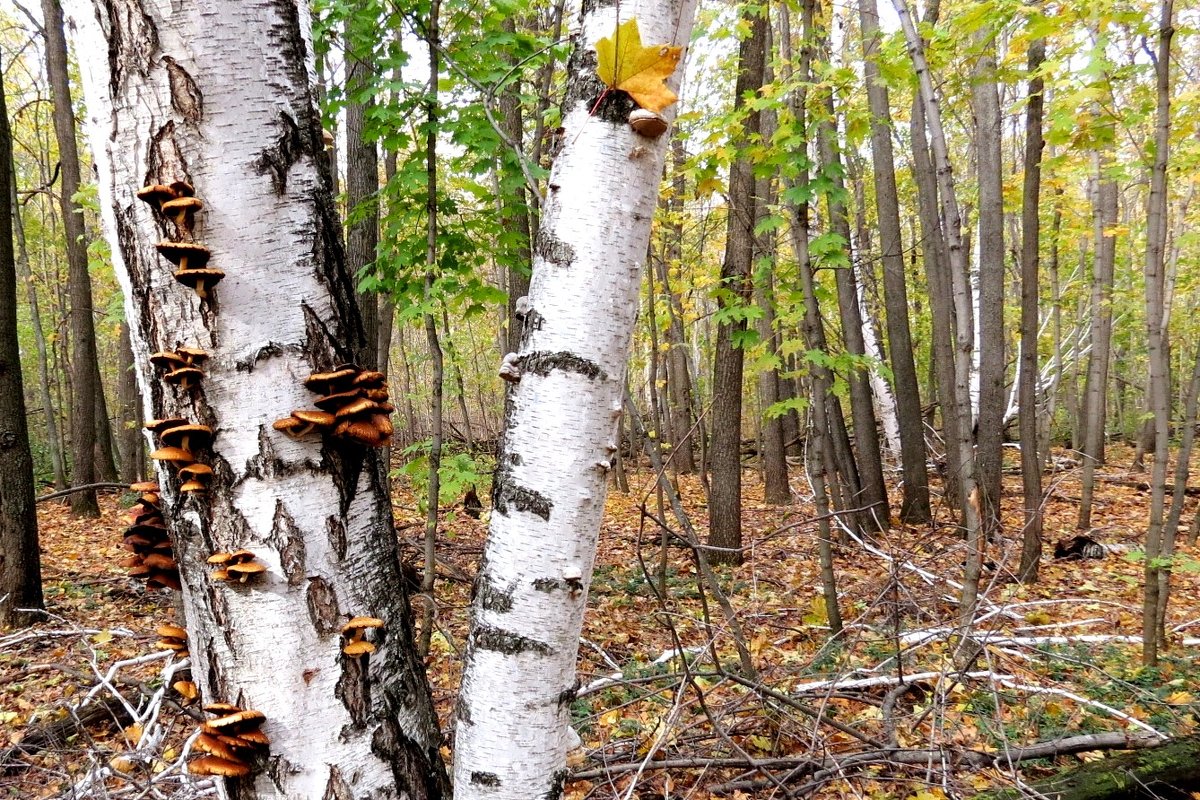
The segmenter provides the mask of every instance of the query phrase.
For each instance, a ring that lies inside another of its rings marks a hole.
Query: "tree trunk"
[[[889,92],[880,77],[877,60],[879,47],[878,11],[875,0],[859,0],[864,57],[864,75],[871,118],[871,146],[887,325],[888,351],[894,380],[904,486],[900,518],[907,523],[927,523],[931,518],[924,433],[918,384],[908,317],[908,301],[892,140]]]
[[[508,288],[508,303],[506,352],[517,352],[520,346],[521,324],[517,311],[518,301],[528,294],[530,277],[530,218],[524,174],[517,161],[522,157],[522,153],[505,150],[499,160],[500,190],[498,200],[500,204],[501,245],[500,250]],[[500,122],[507,139],[519,148],[524,140],[524,122],[522,110],[520,80],[511,80],[499,94]],[[516,18],[510,15],[502,23],[502,30],[509,34],[516,34]],[[515,58],[510,63],[516,69]]]
[[[120,329],[118,348],[118,435],[120,458],[120,478],[122,482],[131,483],[142,481],[145,475],[144,439],[140,431],[142,423],[141,407],[139,401],[136,374],[128,323],[122,322]]]
[[[32,455],[30,450],[18,338],[17,287],[12,225],[15,208],[10,202],[8,213],[0,214],[0,630],[32,624],[42,616],[35,611],[44,608],[42,591]],[[12,143],[3,89],[0,85],[0,197],[12,197]]]
[[[93,369],[93,378],[96,387],[95,424],[96,437],[95,454],[95,476],[98,482],[114,482],[118,480],[118,468],[117,452],[112,431],[112,421],[110,416],[102,378],[97,360]]]
[[[276,0],[211,0],[203,5],[144,0],[135,14],[113,13],[109,3],[72,0],[104,221],[122,288],[145,406],[158,417],[180,416],[214,429],[213,443],[195,454],[215,470],[206,494],[184,498],[173,472],[159,464],[158,477],[180,574],[194,677],[206,702],[230,702],[264,712],[271,750],[269,772],[224,787],[234,798],[390,798],[446,796],[449,790],[439,753],[441,741],[421,661],[416,658],[386,486],[377,451],[328,437],[291,441],[272,429],[273,421],[313,405],[314,395],[301,384],[308,375],[351,360],[368,347],[342,248],[310,76],[312,71],[307,5]],[[203,298],[176,281],[154,243],[177,232],[134,194],[145,184],[187,181],[204,203],[192,234],[227,277]],[[164,385],[148,362],[149,351],[181,346],[203,347],[209,354],[201,384],[189,390]],[[209,575],[209,554],[249,547],[268,570],[251,584],[219,582]],[[342,623],[359,613],[383,619],[387,634],[375,653],[356,659],[343,654]]]
[[[584,5],[569,69],[560,152],[552,168],[542,214],[521,349],[503,368],[512,383],[506,402],[506,422],[493,489],[494,512],[475,588],[459,706],[455,752],[455,795],[458,800],[500,797],[558,797],[565,776],[566,730],[576,682],[576,659],[601,519],[623,401],[625,375],[638,304],[640,268],[645,259],[668,138],[641,138],[626,123],[633,104],[621,92],[605,91],[594,70],[596,39],[613,36],[618,11],[614,6]],[[645,44],[689,42],[694,4],[636,0],[620,7],[621,20],[636,19]],[[633,147],[646,149],[641,159],[628,158]]]
[[[685,155],[682,141],[673,136],[671,146],[672,191],[667,202],[669,211],[667,259],[656,263],[664,293],[668,300],[668,322],[666,336],[669,347],[666,357],[667,367],[667,392],[672,430],[670,463],[676,474],[692,474],[696,471],[694,426],[696,417],[694,409],[692,371],[684,328],[682,303],[670,280],[670,269],[682,266],[684,196],[686,189],[684,170]]]
[[[1153,162],[1146,216],[1145,309],[1148,335],[1149,405],[1154,417],[1154,457],[1151,481],[1151,499],[1145,547],[1143,621],[1143,665],[1153,666],[1157,663],[1159,646],[1158,625],[1160,598],[1165,599],[1165,587],[1170,572],[1159,563],[1163,553],[1163,518],[1169,449],[1169,358],[1166,337],[1168,321],[1164,295],[1164,254],[1167,224],[1167,173],[1170,127],[1170,74],[1171,40],[1173,36],[1173,0],[1161,0],[1158,45],[1154,60],[1157,89],[1157,103]]]
[[[1042,462],[1038,445],[1038,375],[1040,199],[1043,103],[1044,81],[1040,73],[1045,54],[1045,39],[1031,40],[1028,55],[1029,82],[1027,103],[1022,210],[1021,292],[1021,339],[1019,415],[1024,515],[1021,558],[1017,577],[1023,582],[1036,583],[1042,548]]]
[[[95,449],[96,439],[96,394],[102,390],[97,381],[97,355],[93,315],[92,292],[88,268],[82,211],[74,200],[80,181],[74,117],[67,72],[67,52],[63,29],[63,16],[59,0],[42,0],[47,64],[54,110],[53,115],[61,165],[60,203],[69,273],[72,381],[70,438],[72,449],[72,481],[75,486],[96,483]],[[71,495],[71,509],[76,516],[95,517],[100,514],[95,492],[89,491]]]
[[[1002,455],[1005,402],[1005,352],[1004,307],[1005,263],[1002,136],[1000,103],[997,85],[995,51],[991,27],[985,25],[976,36],[982,48],[971,84],[976,126],[978,196],[979,276],[978,344],[979,350],[979,403],[976,424],[976,469],[984,529],[988,537],[999,531],[1000,519]],[[1036,356],[1036,347],[1029,352]]]
[[[738,564],[742,563],[741,504],[741,462],[742,396],[744,357],[741,341],[747,319],[736,310],[749,302],[751,291],[751,277],[755,240],[754,229],[758,218],[751,154],[743,149],[730,166],[725,254],[721,269],[722,294],[718,299],[719,309],[727,315],[718,323],[714,346],[712,432],[710,456],[712,488],[709,500],[709,545],[723,549],[710,551],[709,559],[711,563]],[[761,111],[746,108],[747,95],[753,95],[763,86],[766,55],[767,22],[765,9],[745,10],[749,32],[740,42],[734,109],[744,114],[736,142],[741,149],[758,137],[761,124]]]
[[[361,30],[362,20],[352,16],[345,21],[343,41],[346,57],[346,91],[345,118],[346,140],[346,198],[348,223],[346,229],[346,267],[356,283],[363,279],[365,269],[377,260],[379,241],[379,184],[377,147],[373,135],[367,131],[367,121],[375,106],[374,98],[367,92],[375,65],[372,50],[376,32],[373,27],[369,32]],[[366,340],[370,346],[355,358],[363,368],[374,369],[378,367],[377,343],[379,323],[379,293],[372,287],[359,293],[359,303]]]
[[[18,200],[15,173],[10,176],[11,220],[17,249],[15,258],[17,280],[24,285],[37,354],[38,390],[46,422],[47,449],[50,455],[56,490],[67,488],[67,476],[60,433],[58,408],[52,399],[47,343],[42,325],[39,300],[31,272],[22,216],[22,210]]]

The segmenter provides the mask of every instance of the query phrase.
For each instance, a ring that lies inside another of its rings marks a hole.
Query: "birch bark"
[[[521,306],[523,333],[519,352],[505,358],[505,374],[517,380],[506,399],[506,420],[493,491],[494,508],[482,566],[476,581],[458,716],[455,752],[456,798],[558,797],[564,780],[569,707],[576,690],[576,656],[617,430],[640,281],[668,138],[641,138],[625,123],[633,104],[620,92],[611,92],[596,106],[604,88],[596,75],[595,41],[612,35],[619,17],[616,4],[586,3],[572,32],[575,46],[569,65],[561,149],[550,176],[535,247],[530,294]],[[687,44],[694,14],[694,0],[634,0],[619,4],[620,21],[636,18],[644,44]]]
[[[272,748],[263,773],[222,787],[223,797],[368,799],[441,796],[449,792],[438,752],[440,738],[421,664],[414,655],[384,475],[376,452],[318,441],[290,441],[271,429],[274,420],[313,403],[301,382],[309,373],[354,359],[367,348],[351,276],[347,275],[312,86],[314,77],[307,7],[297,0],[219,0],[182,4],[165,0],[73,0],[70,7],[87,97],[88,125],[99,177],[102,217],[125,296],[137,375],[148,417],[178,416],[212,427],[215,439],[203,458],[215,471],[207,496],[184,498],[172,473],[157,472],[180,572],[194,677],[206,702],[224,701],[263,711]],[[143,184],[187,180],[206,205],[196,218],[195,239],[211,249],[210,265],[227,273],[205,303],[178,282],[153,245],[173,231],[134,195]],[[209,352],[203,381],[190,392],[163,385],[146,360],[150,350],[197,346]],[[210,553],[250,548],[269,570],[254,585],[212,582],[204,560]],[[383,618],[387,637],[367,661],[343,656],[339,627],[353,613]]]

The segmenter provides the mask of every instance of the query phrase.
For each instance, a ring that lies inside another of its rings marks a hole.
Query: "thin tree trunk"
[[[672,191],[667,203],[669,213],[667,258],[656,263],[664,293],[668,300],[668,323],[666,334],[669,347],[667,354],[668,398],[672,428],[670,463],[677,474],[690,474],[696,471],[694,426],[695,422],[692,373],[684,327],[682,301],[674,290],[669,276],[670,268],[682,266],[683,220],[683,202],[686,189],[684,166],[685,157],[682,141],[672,136],[671,151]]]
[[[1143,625],[1143,664],[1150,667],[1157,663],[1159,649],[1166,641],[1160,641],[1158,619],[1165,614],[1166,586],[1169,580],[1169,569],[1160,563],[1164,555],[1163,522],[1166,478],[1169,455],[1169,354],[1166,336],[1169,319],[1166,312],[1164,286],[1164,257],[1167,223],[1167,169],[1169,149],[1171,88],[1170,81],[1171,42],[1173,35],[1173,0],[1161,0],[1158,45],[1155,57],[1157,104],[1153,162],[1146,216],[1145,308],[1148,334],[1149,404],[1154,417],[1154,458],[1151,482],[1151,499],[1145,547]]]
[[[931,517],[923,421],[908,313],[909,309],[894,160],[889,92],[881,78],[878,64],[879,38],[877,0],[859,0],[859,16],[862,33],[864,60],[864,76],[871,119],[871,147],[886,313],[888,351],[894,381],[904,487],[900,518],[907,523],[927,523]]]
[[[1181,440],[1177,457],[1171,503],[1162,534],[1164,558],[1171,558],[1175,550],[1178,530],[1183,508],[1186,502],[1187,483],[1189,478],[1189,463],[1195,437],[1195,427],[1197,423],[1197,410],[1200,403],[1200,347],[1194,359],[1190,380],[1187,385],[1181,431]],[[1169,596],[1169,581],[1163,580],[1160,584],[1157,614],[1157,628],[1160,641],[1166,643],[1165,619]]]
[[[508,293],[508,306],[506,348],[505,353],[519,351],[522,334],[521,315],[518,315],[518,303],[529,291],[531,254],[530,218],[524,174],[517,162],[524,154],[519,152],[504,152],[498,163],[501,188],[497,198],[500,205],[500,224],[503,232],[500,250],[507,279]],[[506,136],[519,148],[524,140],[524,121],[522,109],[520,81],[514,79],[501,90],[499,97],[501,125]],[[516,34],[516,17],[508,16],[502,23],[502,30],[509,34]],[[509,62],[515,68],[515,58]]]
[[[145,441],[141,433],[142,417],[137,385],[136,373],[128,323],[124,322],[120,326],[118,362],[118,437],[121,466],[121,482],[134,483],[145,479]]]
[[[211,445],[193,442],[193,456],[214,469],[207,493],[186,498],[172,469],[159,462],[158,479],[180,574],[193,675],[205,702],[230,702],[263,712],[270,737],[270,771],[219,790],[242,800],[327,797],[342,800],[447,796],[449,789],[439,751],[442,742],[421,661],[416,655],[384,474],[377,450],[327,436],[294,441],[273,430],[273,421],[313,406],[314,393],[302,385],[306,376],[352,360],[369,347],[356,304],[355,283],[346,268],[313,89],[307,4],[274,0],[208,0],[204,5],[142,0],[135,14],[108,14],[110,3],[72,0],[105,228],[122,289],[146,408],[158,417],[183,417],[212,429]],[[196,218],[193,238],[211,251],[210,266],[227,274],[203,299],[176,280],[154,243],[175,231],[134,194],[146,183],[188,182],[206,205]],[[208,349],[203,381],[191,391],[165,386],[148,362],[149,352],[182,345]],[[246,547],[266,569],[252,584],[221,582],[210,574],[209,555]],[[380,618],[387,632],[372,654],[357,658],[344,654],[343,624],[355,614]]]
[[[94,366],[93,379],[96,387],[95,426],[96,436],[95,459],[95,472],[98,482],[114,482],[118,480],[116,449],[104,386],[97,361]]]
[[[47,449],[50,455],[56,490],[67,488],[67,476],[59,427],[58,406],[53,402],[48,362],[48,352],[45,334],[42,325],[39,300],[31,271],[20,205],[18,201],[15,175],[10,175],[11,217],[17,250],[15,263],[18,282],[24,285],[37,356],[38,390],[46,422]]]
[[[367,122],[375,107],[374,97],[367,92],[375,68],[373,55],[374,31],[363,33],[361,20],[350,17],[345,22],[343,40],[346,54],[345,105],[346,152],[346,196],[348,224],[346,228],[346,265],[356,282],[361,280],[366,269],[376,261],[378,253],[380,220],[378,198],[379,191],[378,156],[375,140],[367,129]],[[359,293],[359,303],[364,329],[369,345],[358,357],[357,361],[363,368],[376,369],[378,365],[379,293],[373,287]]]
[[[734,319],[726,318],[718,323],[714,346],[711,461],[712,488],[709,499],[709,545],[723,549],[711,551],[709,561],[718,564],[738,564],[742,563],[741,500],[741,443],[744,352],[738,341],[747,326],[744,316],[736,314]],[[751,155],[743,150],[734,160],[730,168],[725,256],[721,268],[721,280],[724,293],[718,300],[719,307],[724,310],[748,303],[752,291],[751,278],[755,241],[754,230],[758,217]],[[746,107],[747,95],[753,95],[763,86],[766,55],[767,21],[765,8],[744,11],[749,32],[740,43],[734,109],[743,114],[741,128],[737,135],[738,146],[743,148],[760,134],[761,112]]]
[[[529,330],[515,359],[505,364],[505,376],[517,379],[508,392],[506,428],[497,462],[490,529],[476,583],[458,713],[455,749],[455,798],[557,797],[565,774],[566,730],[576,683],[577,652],[612,460],[638,303],[641,265],[645,260],[667,141],[642,138],[626,124],[633,103],[614,91],[597,104],[604,88],[594,73],[595,40],[613,35],[617,19],[616,7],[587,4],[580,11],[577,46],[570,63],[561,134],[562,147],[549,177],[550,191],[542,214],[528,304],[541,323]],[[687,44],[691,32],[694,4],[633,0],[620,6],[621,20],[636,19],[644,43]],[[645,148],[641,159],[628,158],[633,146]]]
[[[34,624],[42,615],[36,611],[44,609],[32,458],[30,449],[23,389],[18,331],[16,267],[13,248],[13,219],[16,206],[10,203],[8,213],[0,214],[0,630]],[[12,143],[3,89],[0,85],[0,197],[12,197]]]
[[[1041,158],[1043,143],[1042,127],[1044,82],[1040,70],[1045,57],[1045,38],[1031,41],[1028,54],[1029,83],[1026,116],[1026,130],[1022,208],[1021,295],[1021,339],[1019,416],[1024,513],[1022,547],[1018,578],[1025,583],[1036,583],[1042,548],[1042,460],[1038,445],[1038,387],[1039,274]]]
[[[67,71],[67,52],[63,29],[63,15],[59,0],[42,0],[47,66],[54,109],[54,121],[61,165],[60,204],[66,243],[70,293],[70,324],[72,343],[72,381],[70,434],[72,449],[72,482],[76,485],[95,483],[97,477],[95,461],[97,394],[101,389],[97,381],[97,355],[93,315],[92,292],[88,268],[82,211],[74,200],[80,184],[79,163],[75,133],[75,122]],[[76,516],[95,517],[100,514],[95,492],[81,492],[71,496],[71,510]]]

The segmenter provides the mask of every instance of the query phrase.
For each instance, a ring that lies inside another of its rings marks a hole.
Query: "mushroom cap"
[[[374,402],[364,397],[358,397],[336,411],[336,418],[341,419],[378,410],[378,405]]]
[[[195,775],[230,777],[243,777],[249,775],[251,771],[248,765],[240,761],[234,761],[211,755],[206,755],[188,763],[188,773]]]
[[[341,421],[333,433],[337,436],[354,440],[366,446],[379,446],[385,437],[370,421],[348,419]]]
[[[190,381],[198,381],[204,377],[204,373],[201,369],[190,366],[182,366],[171,371],[166,374],[163,379],[168,383],[173,385],[180,384]]]
[[[155,643],[156,648],[178,652],[186,651],[188,649],[188,645],[184,642],[173,639],[161,639]]]
[[[190,444],[194,446],[211,441],[213,432],[210,427],[203,425],[193,425],[189,424],[170,428],[159,435],[164,445],[175,446],[182,442],[186,439]]]
[[[257,562],[249,562],[245,563],[237,563],[229,565],[225,570],[232,576],[238,576],[240,580],[244,581],[253,576],[266,572],[266,566]]]
[[[352,384],[358,387],[376,388],[385,384],[386,378],[385,373],[378,371],[363,371],[356,376]]]
[[[209,565],[223,565],[230,562],[232,554],[228,552],[218,552],[209,556],[206,560]]]
[[[161,255],[173,264],[179,266],[182,260],[186,258],[188,263],[188,270],[202,270],[211,256],[211,250],[204,245],[186,242],[161,241],[156,244],[156,248]]]
[[[158,552],[152,552],[145,555],[142,562],[147,566],[153,569],[166,571],[173,570],[177,570],[177,565],[174,559],[168,556]]]
[[[388,392],[386,389],[376,388],[371,388],[364,392],[365,396],[369,399],[379,403],[386,403],[388,400]]]
[[[197,348],[187,347],[179,347],[175,352],[185,360],[189,364],[194,365],[209,359],[209,354],[205,351]]]
[[[313,403],[320,409],[333,412],[360,397],[360,393],[356,390],[351,390],[318,397]]]
[[[184,366],[188,363],[182,356],[173,351],[160,351],[151,355],[149,360],[153,364],[160,367],[172,367],[176,365]]]
[[[214,473],[210,466],[200,463],[193,463],[184,467],[179,470],[179,475],[185,477],[189,476],[198,478],[205,477],[211,477]]]
[[[187,420],[183,418],[164,418],[149,421],[143,425],[145,429],[155,433],[159,433],[170,428],[188,424]]]
[[[188,268],[190,269],[175,271],[174,276],[177,281],[197,291],[202,297],[206,297],[206,289],[197,288],[202,284],[206,287],[210,287],[220,282],[225,276],[224,272],[214,269]]]
[[[193,462],[195,458],[191,452],[178,447],[169,446],[157,449],[150,454],[150,458],[154,460],[161,460],[170,462],[187,463]]]
[[[210,578],[213,580],[222,581],[226,581],[230,580],[231,576],[226,568],[222,567],[210,573]]]
[[[157,627],[155,633],[162,637],[177,639],[186,641],[188,637],[187,630],[181,627],[169,624],[165,624]]]
[[[293,415],[275,421],[272,426],[275,430],[282,432],[290,437],[298,438],[308,432],[311,426]]]
[[[636,109],[629,115],[629,124],[636,133],[648,138],[657,138],[667,131],[668,124],[666,120],[657,114],[646,109]]]
[[[307,424],[325,427],[331,427],[335,422],[335,416],[328,412],[316,410],[305,409],[302,409],[291,412],[293,417]]]
[[[129,489],[132,491],[142,493],[156,493],[160,490],[156,481],[143,481],[130,484]],[[141,500],[145,501],[146,499],[144,494]]]
[[[376,651],[375,645],[364,640],[358,640],[346,644],[343,648],[343,653],[352,657],[359,657]]]
[[[258,728],[266,718],[262,711],[250,709],[239,711],[211,720],[206,725],[222,734],[238,734],[244,731]]]
[[[394,430],[390,417],[386,414],[375,414],[370,419],[371,423],[382,436],[389,437],[393,434]]]
[[[173,683],[172,688],[179,694],[189,700],[195,700],[199,695],[198,687],[191,681],[181,680]]]
[[[129,577],[138,578],[143,578],[149,575],[151,572],[150,568],[140,563],[139,563],[128,568],[128,573]]]
[[[165,214],[171,215],[182,212],[189,212],[193,213],[203,208],[205,204],[200,199],[193,196],[183,196],[164,202],[159,209]]]
[[[156,208],[160,207],[162,203],[169,201],[177,196],[176,192],[169,186],[161,184],[153,184],[140,188],[136,194],[137,198],[144,201]]]
[[[354,631],[378,628],[383,628],[385,624],[383,620],[378,618],[366,616],[355,616],[342,626],[341,632],[346,633]]]
[[[176,591],[181,591],[182,585],[179,578],[178,570],[153,570],[151,575],[147,579],[147,586],[158,586]]]
[[[179,491],[186,493],[198,493],[207,491],[207,488],[206,484],[196,479],[192,479],[182,484]]]
[[[235,736],[220,735],[220,739],[235,748],[250,749],[260,749],[269,747],[270,743],[269,737],[259,729],[253,729],[239,733]]]
[[[230,561],[235,564],[239,564],[249,562],[255,558],[255,554],[253,551],[246,549],[240,549],[230,554]]]
[[[211,714],[224,716],[230,714],[240,712],[242,709],[238,706],[229,703],[221,702],[213,702],[206,704],[202,707],[204,711]]]
[[[329,372],[311,374],[304,382],[305,387],[314,391],[321,391],[330,386],[340,383],[350,384],[359,372],[354,366],[342,365]]]
[[[239,756],[235,749],[223,740],[219,735],[202,732],[193,743],[193,747],[198,751],[210,754],[220,759],[227,761],[241,763]]]
[[[174,193],[176,197],[183,197],[195,195],[194,188],[190,183],[180,180],[178,181],[174,181],[168,186]]]

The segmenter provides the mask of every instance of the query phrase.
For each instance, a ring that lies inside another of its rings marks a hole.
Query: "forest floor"
[[[1182,548],[1182,564],[1175,570],[1167,626],[1173,645],[1155,670],[1139,667],[1142,565],[1135,556],[1145,529],[1150,494],[1133,484],[1145,477],[1125,471],[1131,452],[1113,447],[1096,494],[1093,538],[1120,551],[1098,560],[1054,561],[1052,542],[1074,536],[1080,488],[1078,469],[1046,474],[1046,550],[1039,583],[1028,587],[1012,581],[1020,551],[1020,477],[1006,474],[1005,535],[988,547],[987,589],[975,630],[979,645],[965,666],[951,636],[964,547],[944,508],[940,527],[896,527],[869,546],[852,542],[837,547],[837,574],[846,634],[831,645],[818,570],[816,525],[811,505],[765,506],[754,469],[745,471],[744,537],[749,549],[743,566],[715,568],[736,617],[730,619],[700,580],[691,549],[672,544],[662,558],[658,512],[651,472],[631,472],[629,493],[610,492],[579,661],[580,693],[571,710],[583,746],[570,753],[569,798],[808,796],[935,800],[1042,777],[1105,754],[1101,749],[998,766],[993,754],[1074,735],[1111,733],[1138,738],[1192,734],[1200,718],[1200,667],[1193,663],[1200,629],[1200,579],[1195,548]],[[137,711],[158,688],[166,655],[155,649],[155,627],[175,618],[169,592],[146,591],[119,567],[126,498],[109,495],[100,520],[73,520],[60,504],[39,505],[48,620],[30,630],[0,634],[0,798],[74,797],[69,789],[91,770],[108,764],[110,796],[133,795],[175,759],[194,722],[169,691],[158,722],[165,726],[157,754],[134,753],[144,730],[123,717],[114,689]],[[456,696],[472,579],[487,525],[458,512],[445,520],[439,554],[438,625],[427,664],[440,715],[447,722]],[[411,495],[400,485],[394,500],[405,561],[419,565],[421,518]],[[685,505],[700,529],[705,519],[704,493],[695,478],[681,481]],[[739,669],[738,630],[758,677]],[[85,725],[71,723],[89,695]],[[792,486],[803,495],[807,487],[798,471]]]

